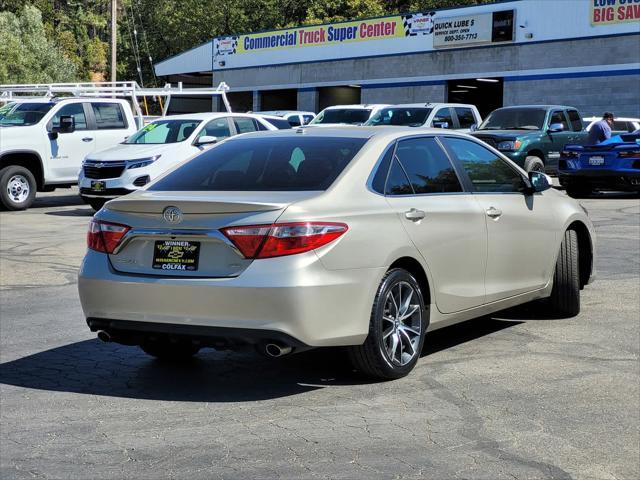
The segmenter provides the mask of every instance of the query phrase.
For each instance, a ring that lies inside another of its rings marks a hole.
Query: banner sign
[[[591,25],[595,26],[640,21],[640,0],[590,0],[590,6],[591,10],[590,15],[591,21]]]
[[[514,10],[504,11],[444,18],[434,21],[434,33],[433,44],[434,48],[448,48],[500,42],[506,42],[513,41]]]
[[[364,42],[431,34],[433,30],[433,13],[406,15],[324,25],[304,27],[230,37],[216,39],[215,53],[219,55],[224,54],[242,54],[284,49],[334,45],[345,43]]]
[[[311,62],[329,59],[350,58],[423,52],[439,48],[480,45],[490,43],[514,41],[514,9],[473,15],[440,18],[441,12],[423,12],[327,24],[297,27],[279,30],[218,38],[213,40],[213,68],[240,68],[261,65],[267,66],[288,63]]]

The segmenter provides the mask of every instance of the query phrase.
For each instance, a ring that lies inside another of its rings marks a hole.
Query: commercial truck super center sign
[[[469,45],[513,40],[513,10],[460,17],[436,17],[436,12],[424,12],[329,24],[309,26],[213,39],[213,68],[234,68],[250,66],[305,62],[338,58],[360,57],[426,51],[450,46]],[[439,26],[437,38],[434,29],[435,24]]]

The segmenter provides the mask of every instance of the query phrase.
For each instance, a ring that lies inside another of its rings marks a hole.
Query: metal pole
[[[116,46],[117,24],[117,0],[111,0],[111,81],[116,83]]]

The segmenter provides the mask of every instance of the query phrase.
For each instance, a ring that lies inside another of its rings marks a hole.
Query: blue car
[[[586,196],[597,190],[610,190],[636,192],[640,194],[640,129],[632,133],[617,135],[599,144],[590,146],[566,145],[560,156],[558,174],[560,184],[565,187],[569,196],[576,198]]]

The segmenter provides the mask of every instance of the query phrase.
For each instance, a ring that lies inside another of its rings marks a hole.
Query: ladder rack
[[[182,82],[178,82],[177,86],[173,86],[168,82],[164,87],[154,88],[141,87],[134,81],[119,81],[117,82],[66,83],[0,85],[0,102],[8,102],[18,99],[53,98],[61,94],[66,94],[76,97],[103,98],[126,98],[131,100],[138,116],[142,119],[143,115],[139,103],[139,98],[154,97],[163,98],[162,107],[162,117],[167,114],[172,96],[220,96],[225,107],[228,112],[232,111],[226,95],[229,88],[225,82],[221,82],[217,87],[183,88]]]

